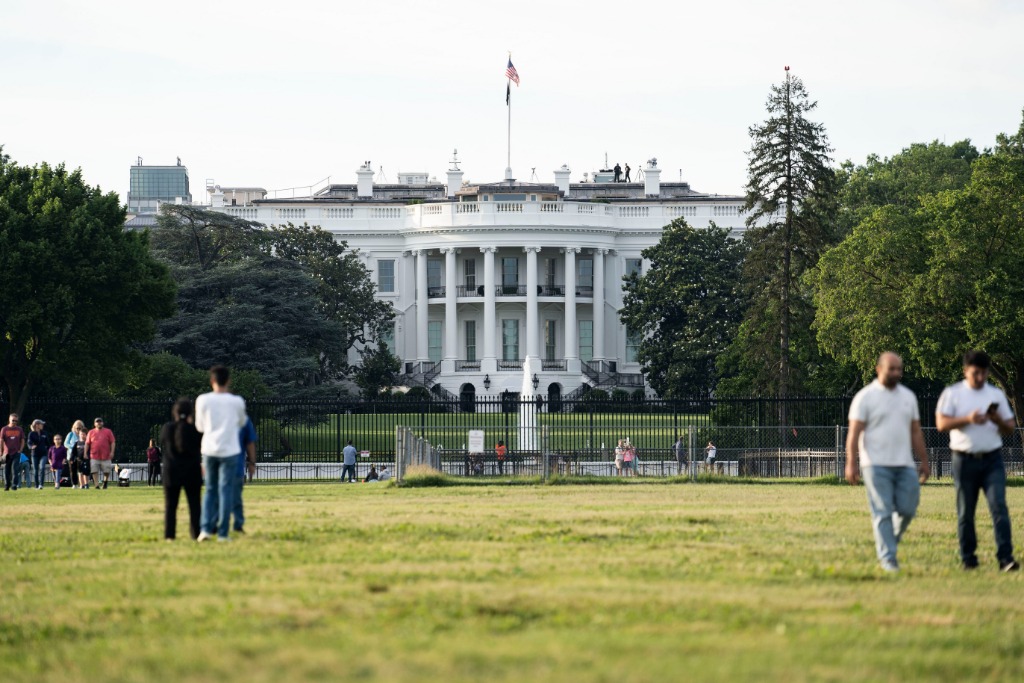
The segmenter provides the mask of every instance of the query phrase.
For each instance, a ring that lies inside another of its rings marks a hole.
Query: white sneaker
[[[213,535],[206,532],[202,531],[199,535],[196,540],[198,542],[203,542],[212,538]]]

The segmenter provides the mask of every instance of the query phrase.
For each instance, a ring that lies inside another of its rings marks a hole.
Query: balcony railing
[[[524,361],[520,359],[516,360],[498,360],[497,363],[498,370],[504,370],[509,371],[522,370],[523,368]]]
[[[576,295],[582,297],[593,297],[593,286],[585,286],[577,285],[576,290]]]
[[[559,285],[541,285],[539,295],[541,296],[558,297],[565,296],[565,289],[564,285],[557,284]]]
[[[433,286],[427,288],[427,294],[428,298],[442,298],[445,296],[446,290],[445,286]]]
[[[515,285],[507,284],[509,285],[500,285],[496,287],[496,296],[526,296],[526,285],[521,284]]]
[[[481,361],[477,360],[455,360],[455,372],[479,372],[481,369]]]
[[[566,371],[567,367],[567,362],[564,360],[542,360],[542,370],[547,371]]]
[[[460,285],[457,288],[457,297],[483,297],[485,293],[485,289],[483,285],[476,286]]]

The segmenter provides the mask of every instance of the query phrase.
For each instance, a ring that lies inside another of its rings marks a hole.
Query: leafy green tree
[[[382,394],[389,394],[391,389],[395,384],[396,379],[401,367],[401,360],[389,350],[384,342],[374,347],[368,347],[360,350],[361,362],[359,366],[353,373],[353,380],[367,400],[379,399]]]
[[[334,378],[344,375],[348,369],[347,359],[349,350],[360,344],[376,341],[395,318],[392,303],[375,298],[376,289],[369,272],[356,253],[348,249],[347,244],[317,226],[287,224],[282,226],[272,226],[261,233],[263,249],[266,253],[301,264],[317,283],[318,311],[328,319],[341,324],[342,336],[333,356],[324,352],[321,357],[321,375]]]
[[[1024,407],[1024,286],[1020,277],[1020,264],[1024,258],[1024,156],[1008,137],[1002,136],[1003,142],[993,154],[984,155],[973,162],[970,180],[962,189],[948,189],[923,196],[916,211],[897,205],[879,207],[836,247],[823,256],[816,271],[809,276],[815,290],[816,326],[821,344],[833,356],[870,368],[880,350],[897,350],[925,377],[949,382],[959,374],[959,354],[970,348],[983,348],[994,358],[993,375],[1008,392],[1018,414]]]
[[[106,193],[85,183],[80,169],[68,172],[63,165],[18,166],[0,151],[0,367],[13,409],[21,412],[33,388],[42,383],[69,391],[109,375],[120,375],[137,357],[132,345],[152,339],[156,321],[174,314],[175,286],[166,267],[151,256],[147,233],[124,231],[125,211],[116,193]]]
[[[630,330],[643,334],[637,356],[650,385],[661,397],[672,398],[707,394],[715,389],[717,379],[716,361],[735,335],[745,310],[740,285],[744,248],[740,241],[730,236],[730,230],[712,225],[707,229],[695,229],[681,218],[666,226],[657,245],[644,250],[641,255],[652,264],[642,276],[634,274],[626,278],[620,319]]]
[[[152,350],[169,352],[185,360],[191,367],[203,369],[220,362],[238,370],[256,371],[276,398],[334,394],[338,389],[327,387],[331,380],[320,375],[322,355],[339,357],[344,334],[340,324],[324,315],[317,282],[299,262],[270,254],[265,250],[260,226],[228,216],[192,207],[165,206],[153,235],[154,253],[171,264],[171,272],[178,284],[178,315],[161,324]]]
[[[831,152],[824,126],[806,118],[815,108],[801,80],[787,73],[784,83],[772,87],[767,103],[768,119],[762,124],[752,126],[746,199],[747,229],[744,239],[749,251],[744,266],[744,286],[750,304],[725,365],[740,374],[727,385],[731,390],[787,396],[802,388],[808,365],[815,363],[816,346],[809,328],[813,315],[809,292],[799,283],[803,273],[817,262],[818,257],[833,240],[835,207],[836,179],[829,156]]]

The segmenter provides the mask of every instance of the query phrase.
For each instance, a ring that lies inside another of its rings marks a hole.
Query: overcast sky
[[[506,154],[505,68],[508,50],[521,77],[521,87],[512,86],[512,165],[517,178],[553,182],[552,169],[569,163],[574,182],[603,165],[604,158],[636,166],[656,155],[666,180],[684,179],[703,192],[740,193],[745,181],[749,126],[765,118],[764,99],[788,63],[820,105],[812,117],[826,125],[837,161],[896,153],[911,142],[970,138],[979,147],[991,146],[997,133],[1018,129],[1024,98],[1024,2],[997,0],[736,1],[436,2],[277,1],[0,0],[0,144],[17,163],[60,162],[83,169],[87,181],[126,196],[130,166],[139,155],[145,164],[174,164],[177,156],[188,167],[194,199],[206,201],[204,181],[275,189],[310,185],[329,176],[333,182],[354,183],[357,165],[368,158],[393,183],[399,171],[425,171],[442,179],[453,148],[458,148],[467,180],[490,181],[502,178]]]

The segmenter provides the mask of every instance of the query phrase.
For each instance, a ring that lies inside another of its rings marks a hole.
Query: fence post
[[[690,473],[691,480],[696,480],[696,472],[694,459],[695,451],[695,436],[692,426],[688,431],[688,445]]]
[[[836,464],[836,476],[841,479],[843,475],[843,469],[841,465],[841,446],[842,442],[841,437],[841,432],[842,428],[841,425],[835,425],[835,442]]]

